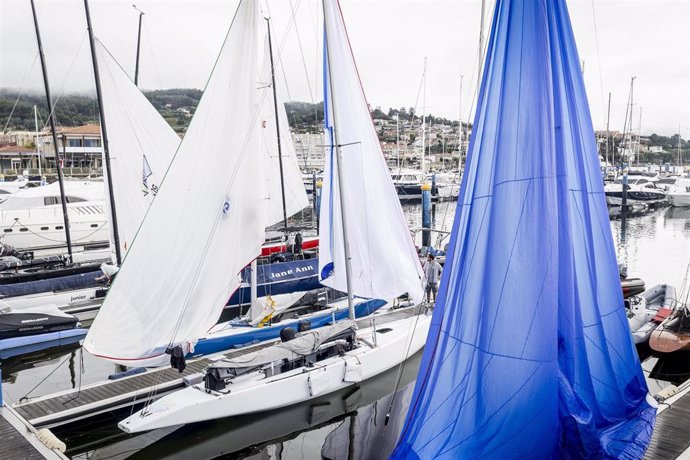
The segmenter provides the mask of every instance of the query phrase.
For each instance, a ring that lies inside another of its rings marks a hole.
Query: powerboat
[[[667,192],[667,198],[670,204],[675,207],[681,207],[690,206],[690,179],[679,179],[674,185],[674,187]]]
[[[658,202],[666,200],[666,195],[664,191],[656,187],[655,181],[648,177],[644,176],[630,175],[628,179],[627,201],[631,204],[638,203],[643,203]],[[621,205],[623,196],[623,178],[619,177],[612,183],[605,185],[604,189],[608,205]]]

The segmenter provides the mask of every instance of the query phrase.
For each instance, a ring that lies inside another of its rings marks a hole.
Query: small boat
[[[657,188],[653,179],[647,176],[639,175],[629,175],[628,179],[627,202],[631,204],[638,203],[646,203],[662,201],[666,201],[666,193],[661,189]],[[621,176],[612,183],[605,185],[604,189],[608,205],[621,205],[623,194],[623,178]]]
[[[421,170],[401,169],[396,169],[390,174],[399,199],[402,201],[421,201],[422,197],[422,192],[421,187],[425,182],[425,175]]]
[[[176,392],[155,402],[140,412],[136,413],[118,424],[122,430],[131,433],[171,426],[258,412],[285,407],[350,387],[397,365],[402,357],[409,358],[423,347],[431,317],[423,314],[419,318],[419,330],[411,339],[408,333],[411,324],[407,319],[389,323],[378,329],[364,328],[355,332],[350,321],[308,332],[297,338],[229,361],[219,360],[206,370],[203,382]]]
[[[666,317],[652,332],[649,338],[649,345],[652,350],[662,353],[671,353],[683,350],[690,350],[690,315],[686,306],[681,305],[677,305],[673,313]]]
[[[6,305],[0,308],[0,340],[16,338],[66,330],[75,328],[78,324],[78,320],[75,316],[69,315],[59,310],[57,306],[52,305],[23,309],[19,312]]]
[[[683,207],[690,206],[690,179],[679,179],[673,188],[667,192],[667,197],[670,204],[675,207]]]
[[[63,346],[73,345],[80,341],[87,333],[86,329],[76,327],[75,328],[49,332],[33,335],[10,338],[0,340],[0,360],[4,360],[18,356],[22,356],[28,353],[32,353]]]
[[[669,285],[657,285],[637,295],[635,295],[626,300],[626,307],[629,325],[633,336],[634,342],[638,344],[647,342],[653,331],[674,311],[677,304],[676,291],[674,287]]]

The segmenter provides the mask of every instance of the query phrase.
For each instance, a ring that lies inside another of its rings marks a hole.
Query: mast
[[[271,75],[273,95],[274,107],[276,130],[278,153],[280,175],[281,191],[284,229],[287,230],[287,219],[286,204],[284,180],[282,153],[279,119],[277,93],[275,79],[275,73],[272,49],[272,45],[270,25],[270,19],[266,18],[268,32],[269,52],[271,68]]]
[[[334,140],[336,152],[337,174],[339,191],[339,198],[341,210],[341,219],[345,260],[346,279],[349,315],[350,320],[355,320],[354,305],[352,291],[351,258],[347,232],[347,219],[344,194],[342,190],[343,179],[342,174],[342,167],[341,146],[338,140],[338,133],[335,115],[335,111],[331,110]],[[333,75],[331,63],[329,40],[328,39],[328,30],[326,27],[325,46],[327,57],[329,80],[328,78],[331,96],[331,106],[335,108],[335,94],[333,90]],[[324,98],[329,97],[325,93]],[[324,2],[329,0],[323,0]]]
[[[609,149],[610,129],[609,130],[610,123],[610,116],[611,96],[611,92],[609,92],[608,99],[607,119],[606,126],[606,166],[608,166],[609,162]]]
[[[400,168],[400,139],[399,118],[399,113],[395,116],[396,118],[396,144],[397,162],[397,166],[399,170]]]
[[[427,61],[427,57],[424,57],[424,69],[422,79],[423,77],[423,86],[422,115],[422,123],[421,127],[422,135],[422,146],[421,167],[422,173],[425,173],[425,156],[426,130],[425,126],[426,98],[426,79]]]
[[[88,0],[84,0],[85,13],[89,38],[97,97],[102,137],[102,144],[105,161],[105,168],[108,186],[108,190],[112,219],[113,240],[115,247],[116,264],[120,266],[122,261],[116,209],[115,204],[111,171],[109,145],[108,140],[106,123],[103,104],[99,70],[95,46],[95,41],[91,21]]]
[[[36,141],[37,156],[38,164],[39,176],[42,176],[42,160],[40,150],[40,143],[38,123],[37,110],[37,106],[35,105],[33,106],[34,110],[35,125]]]
[[[640,107],[639,112],[638,128],[637,133],[637,138],[636,147],[637,151],[636,156],[637,162],[637,166],[639,166],[640,146],[641,129],[642,117],[642,107]]]
[[[458,128],[459,144],[459,149],[458,171],[460,171],[462,167],[463,159],[463,150],[464,132],[462,118],[462,98],[463,80],[464,76],[460,74],[459,102],[459,124]]]
[[[678,159],[677,157],[678,166],[682,168],[682,164],[681,145],[681,132],[680,125],[679,123],[678,135],[677,154]]]
[[[134,3],[133,6],[134,9],[139,12],[138,33],[137,43],[136,60],[135,70],[134,81],[135,86],[138,86],[139,64],[140,60],[140,52],[141,36],[142,24],[144,12],[138,9]]]
[[[632,151],[632,135],[633,127],[632,129],[633,122],[633,118],[634,98],[633,93],[634,95],[634,81],[636,77],[631,77],[630,94],[630,102],[628,128],[628,148]]]
[[[48,112],[48,117],[55,150],[56,168],[57,170],[64,224],[69,263],[72,263],[73,258],[68,216],[64,186],[64,181],[60,155],[54,117],[54,109],[51,96],[46,63],[38,23],[34,0],[30,0],[31,5],[42,71]]]
[[[478,64],[477,83],[477,88],[479,88],[481,81],[482,76],[483,52],[483,40],[485,25],[485,0],[482,0],[481,5],[480,25],[479,42]]]

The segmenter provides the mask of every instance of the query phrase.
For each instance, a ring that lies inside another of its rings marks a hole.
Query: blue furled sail
[[[611,232],[598,165],[598,155],[573,33],[564,0],[497,0],[482,83],[452,237],[433,320],[408,417],[393,458],[641,458],[651,436],[655,414],[628,327],[622,299]]]

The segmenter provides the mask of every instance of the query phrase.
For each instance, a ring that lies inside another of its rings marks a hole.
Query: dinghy
[[[662,353],[670,353],[690,350],[690,313],[687,306],[677,302],[674,309],[671,313],[667,313],[665,309],[660,311],[668,314],[663,318],[659,318],[660,322],[657,326],[651,333],[649,337],[649,345],[652,350]]]
[[[408,415],[392,459],[453,459],[642,458],[650,439],[657,407],[648,390],[627,322],[600,170],[598,153],[578,55],[565,0],[497,0],[495,9],[457,211],[429,334]]]
[[[674,287],[669,285],[657,285],[641,293],[626,300],[626,308],[628,312],[628,320],[635,344],[644,343],[648,341],[652,333],[675,309],[677,305],[676,291]]]
[[[324,54],[325,132],[328,148],[321,208],[320,275],[324,285],[346,292],[350,321],[355,318],[354,296],[369,298],[395,298],[407,292],[417,303],[422,299],[422,277],[421,268],[367,108],[338,3],[328,0],[324,2],[325,39]],[[376,324],[354,331],[352,322],[338,322],[326,328],[305,332],[293,339],[231,361],[220,359],[204,372],[204,381],[160,399],[118,424],[124,431],[131,432],[273,409],[298,403],[354,385],[394,367],[423,347],[431,318],[418,310],[415,314],[389,322],[377,328]],[[234,36],[255,35],[258,7],[256,0],[242,0],[218,61],[224,64],[224,57],[232,56],[240,46],[248,47]],[[374,215],[368,203],[376,203],[378,223],[374,225],[366,219]]]
[[[78,324],[78,319],[74,316],[63,313],[54,305],[35,308],[28,308],[18,312],[7,306],[0,306],[0,339],[8,339],[35,335],[66,330],[75,328]]]

